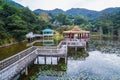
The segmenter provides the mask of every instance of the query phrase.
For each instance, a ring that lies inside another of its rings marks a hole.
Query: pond
[[[28,48],[29,47],[31,47],[26,45],[32,42],[25,41],[23,42],[19,42],[21,43],[14,44],[10,46],[2,47],[0,47],[0,53],[1,57],[0,55],[0,61],[4,59],[14,55]],[[43,42],[37,42],[39,43],[36,43],[32,46],[43,46]],[[58,43],[61,41],[55,41],[54,39],[54,44],[52,43],[52,45],[58,45]],[[49,43],[50,44],[51,46],[51,43]],[[44,46],[45,46],[45,45],[44,44]]]
[[[86,53],[84,50],[80,50],[76,52],[73,50],[69,50],[68,55],[67,62],[66,64],[64,58],[60,58],[57,64],[57,59],[54,57],[52,57],[53,63],[55,63],[51,65],[50,62],[51,57],[47,57],[48,64],[41,64],[43,59],[41,58],[39,61],[39,63],[34,62],[34,65],[31,65],[29,69],[29,75],[27,76],[22,75],[19,79],[22,80],[120,80],[120,41],[116,40],[102,39],[104,40],[90,40],[92,41],[88,44],[87,51]]]
[[[19,52],[28,48],[26,45],[27,45],[27,41],[23,42],[21,42],[16,44],[10,45],[12,46],[1,47],[0,50],[0,61],[13,55],[14,55]]]

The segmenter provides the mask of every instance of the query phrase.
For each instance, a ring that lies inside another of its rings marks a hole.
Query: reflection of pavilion
[[[65,58],[51,57],[45,57],[39,56],[38,58],[40,59],[36,59],[34,63],[36,66],[40,66],[41,68],[40,67],[41,72],[40,70],[41,74],[41,78],[43,74],[44,73],[45,73],[46,76],[51,77],[52,76],[53,78],[53,76],[57,78],[58,77],[65,76],[66,75],[67,65],[65,62]],[[48,70],[49,72],[50,73],[47,72]],[[43,78],[45,78],[44,75]],[[43,73],[42,72],[43,70]],[[53,72],[50,72],[51,71]]]
[[[41,32],[43,32],[43,45],[48,46],[46,45],[50,46],[48,45],[54,45],[53,34],[54,36],[54,30],[50,29],[45,29]]]
[[[68,53],[68,59],[73,60],[79,60],[84,61],[89,55],[87,52],[83,51],[70,51],[72,50],[68,51],[69,55]]]
[[[79,39],[80,40],[84,39],[84,41],[88,41],[90,37],[90,31],[86,31],[81,29],[77,26],[74,26],[74,28],[72,30],[66,31],[63,32],[65,39],[67,39],[71,41],[74,40]]]

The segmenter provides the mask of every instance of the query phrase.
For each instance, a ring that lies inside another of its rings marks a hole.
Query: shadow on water
[[[29,70],[29,75],[27,76],[23,75],[18,79],[21,80],[61,80],[65,79],[63,80],[69,79],[69,75],[67,75],[67,72],[68,68],[67,70],[68,65],[69,64],[65,63],[65,59],[64,58],[60,58],[58,62],[58,64],[49,64],[52,62],[49,60],[49,58],[52,58],[50,57],[46,57],[48,58],[47,62],[48,60],[48,63],[44,64],[43,65],[44,61],[41,60],[45,60],[43,58],[39,57],[39,62],[36,62],[36,60],[35,60],[35,64],[30,67]],[[78,60],[82,61],[86,59],[86,57],[90,56],[89,55],[84,49],[80,49],[77,51],[76,52],[71,49],[70,49],[68,53],[68,60]],[[55,59],[53,62],[56,61]]]
[[[65,59],[64,58],[60,58],[57,65],[47,64],[36,64],[36,63],[30,66],[29,69],[29,73],[26,77],[24,74],[22,75],[21,76],[18,80],[52,80],[56,79],[56,78],[61,76],[66,75],[67,64],[65,64]]]
[[[88,57],[89,56],[88,52],[83,49],[78,49],[76,52],[75,49],[69,48],[68,51],[68,57],[69,59],[80,60],[85,60],[87,56]]]

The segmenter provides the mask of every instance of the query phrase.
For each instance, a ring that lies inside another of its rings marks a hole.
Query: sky
[[[32,10],[38,9],[51,10],[55,9],[56,8],[63,9],[65,11],[72,8],[85,8],[87,9],[99,11],[105,9],[105,8],[114,7],[120,7],[120,0],[12,0],[14,1],[21,4],[26,7],[28,7]]]

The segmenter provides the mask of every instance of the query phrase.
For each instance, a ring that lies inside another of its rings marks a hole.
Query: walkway
[[[39,56],[45,56],[58,57],[62,57],[66,58],[67,56],[67,47],[71,46],[73,47],[77,47],[75,46],[79,47],[83,47],[87,46],[83,44],[86,42],[82,41],[78,41],[80,40],[74,41],[67,41],[69,40],[65,41],[66,40],[62,41],[61,41],[58,46],[49,46],[51,47],[45,46],[33,46],[17,54],[6,59],[2,61],[0,61],[0,80],[8,80],[10,79],[17,74],[21,72],[21,70],[26,69],[27,72],[27,66]]]

